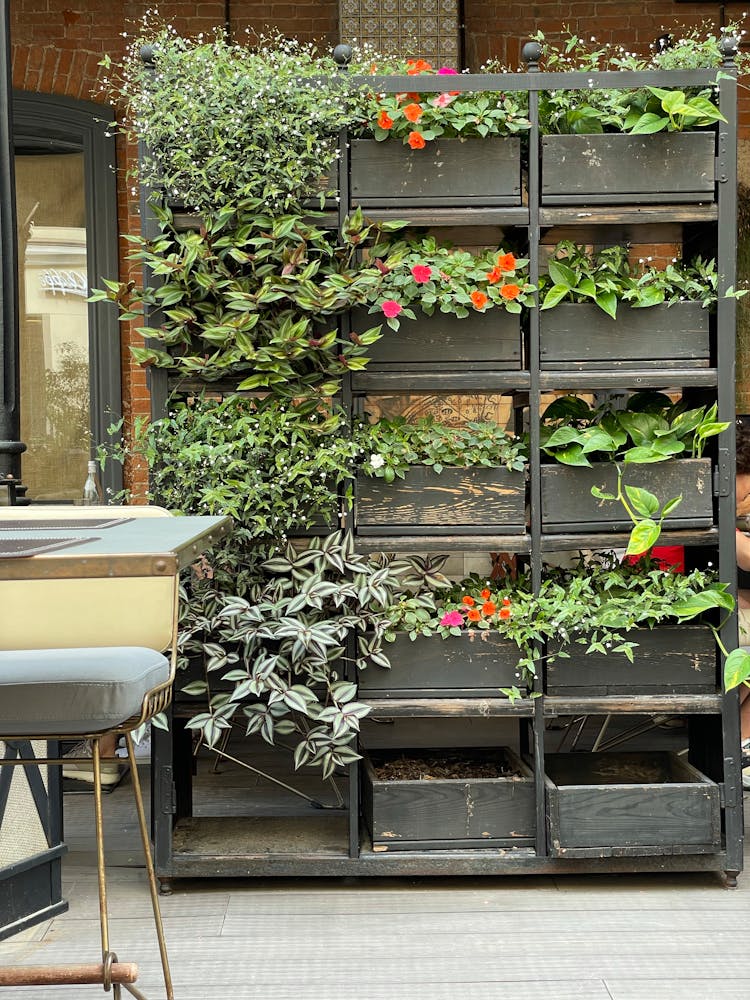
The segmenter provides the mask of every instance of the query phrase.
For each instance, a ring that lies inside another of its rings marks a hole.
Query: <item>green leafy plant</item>
[[[497,306],[515,314],[534,304],[534,286],[528,282],[528,260],[501,249],[475,254],[440,243],[433,236],[418,240],[403,240],[384,245],[376,242],[369,252],[383,278],[372,290],[370,313],[379,313],[393,330],[398,330],[402,318],[415,319],[414,307],[429,316],[438,312],[464,318],[474,312],[484,313]]]
[[[352,536],[338,532],[321,539],[313,539],[307,548],[298,550],[291,546],[260,565],[258,578],[243,598],[228,596],[212,617],[213,642],[204,648],[208,654],[207,671],[231,686],[212,695],[207,710],[196,715],[187,725],[200,732],[209,745],[214,745],[236,714],[244,718],[247,733],[258,733],[270,744],[280,735],[295,737],[294,764],[298,768],[306,764],[320,766],[324,777],[330,776],[336,767],[358,759],[355,737],[361,720],[370,709],[357,701],[353,669],[366,667],[382,648],[382,637],[388,625],[387,610],[405,580],[423,579],[427,568],[384,556],[370,557],[355,553]],[[209,680],[197,682],[184,689],[193,694],[206,694]],[[365,646],[354,643],[355,636],[369,635]]]
[[[323,78],[335,79],[337,67],[330,55],[321,55],[314,46],[276,35],[261,35],[251,44],[229,43],[218,29],[215,38],[186,38],[147,17],[120,65],[104,57],[101,87],[124,112],[123,128],[134,138],[146,143],[146,153],[140,168],[140,181],[163,191],[170,201],[202,212],[248,200],[259,200],[272,214],[281,214],[321,189],[321,179],[333,169],[338,155],[336,139],[340,129],[352,120],[353,106],[347,87],[321,84]],[[143,63],[139,55],[144,44],[150,46],[153,69]],[[323,188],[337,187],[335,182],[323,181]]]
[[[646,308],[661,304],[671,305],[684,301],[696,301],[706,308],[716,303],[718,280],[715,261],[698,257],[690,264],[674,260],[664,268],[653,267],[648,260],[641,260],[637,268],[629,263],[627,246],[608,247],[596,252],[590,252],[570,241],[564,240],[557,244],[548,262],[548,274],[540,276],[539,288],[543,295],[541,310],[548,310],[563,302],[592,302],[615,320],[619,303],[623,302],[634,308]]]
[[[418,77],[437,75],[444,78],[445,91],[428,93],[408,92],[390,94],[376,93],[374,89],[365,85],[360,92],[358,104],[358,125],[360,130],[372,134],[376,140],[398,139],[416,150],[423,149],[430,142],[438,138],[505,136],[526,132],[530,128],[526,95],[514,93],[463,93],[450,90],[450,82],[456,71],[446,66],[434,71],[431,65],[422,59],[409,59],[405,63],[379,58],[369,66],[372,73],[403,75]],[[414,87],[419,88],[419,81],[415,78]]]
[[[352,440],[347,420],[337,409],[319,407],[308,401],[287,401],[274,397],[256,399],[235,394],[222,399],[205,395],[187,400],[173,399],[167,416],[150,424],[139,422],[134,438],[102,450],[113,458],[139,457],[146,461],[150,472],[149,500],[183,514],[230,515],[236,527],[247,528],[259,548],[310,526],[317,517],[337,522],[341,505],[349,501],[354,462],[359,450]]]
[[[715,103],[715,87],[705,87],[687,91],[649,86],[626,90],[594,87],[592,80],[587,90],[550,90],[540,95],[540,124],[544,133],[573,134],[616,132],[646,134],[661,131],[681,131],[709,127],[724,119]],[[724,60],[720,47],[720,36],[709,29],[690,28],[676,41],[672,38],[655,51],[643,56],[627,51],[623,46],[589,40],[566,30],[554,41],[539,30],[533,37],[541,45],[544,68],[551,71],[574,71],[589,72],[719,68]],[[729,25],[723,33],[740,37],[739,25]],[[741,72],[748,59],[743,54],[735,59]]]
[[[348,220],[339,243],[308,214],[272,215],[262,201],[248,201],[203,215],[194,229],[178,231],[172,211],[166,206],[154,208],[162,233],[153,240],[133,236],[131,259],[148,268],[156,280],[144,288],[129,282],[105,281],[106,288],[93,292],[90,301],[110,300],[118,305],[121,321],[141,320],[145,309],[158,310],[150,325],[137,328],[137,332],[159,345],[130,348],[138,363],[171,369],[178,375],[213,380],[227,376],[247,375],[239,384],[239,389],[268,389],[291,396],[312,392],[324,397],[336,393],[342,373],[365,367],[367,346],[379,339],[379,326],[345,338],[339,334],[336,317],[352,306],[370,300],[382,277],[377,268],[362,266],[357,255],[359,245],[392,225],[367,226],[358,211]]]
[[[360,451],[360,469],[367,476],[381,478],[390,483],[397,478],[403,479],[410,466],[418,464],[432,467],[438,475],[446,466],[465,467],[471,466],[498,467],[502,466],[512,471],[523,471],[526,466],[526,444],[522,439],[508,433],[498,424],[490,422],[468,422],[464,427],[454,427],[441,424],[429,416],[412,423],[401,417],[381,419],[374,423],[362,422],[355,427],[354,440]]]
[[[580,397],[569,396],[559,397],[543,412],[540,429],[540,445],[543,452],[554,460],[567,465],[591,467],[591,460],[641,464],[665,461],[675,457],[701,458],[707,440],[725,430],[728,424],[717,420],[717,405],[688,409],[682,402],[674,403],[660,392],[635,393],[629,400],[626,410],[615,410],[607,406],[593,408]]]

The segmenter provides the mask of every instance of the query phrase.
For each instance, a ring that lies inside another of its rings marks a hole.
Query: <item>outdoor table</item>
[[[0,507],[0,649],[12,650],[94,646],[142,646],[162,651],[170,645],[175,619],[175,575],[230,529],[229,517],[173,516],[160,508],[116,507],[38,507]],[[3,771],[13,774],[18,768],[0,768],[0,939],[50,917],[66,908],[61,899],[60,860],[65,848],[61,841],[59,778],[44,777],[46,796],[33,797],[23,774],[15,774],[4,792]],[[11,746],[0,744],[0,755],[13,755]],[[46,756],[46,746],[40,742],[37,755]]]

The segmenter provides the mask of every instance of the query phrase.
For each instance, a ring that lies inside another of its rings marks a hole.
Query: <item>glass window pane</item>
[[[16,180],[19,238],[21,438],[28,446],[22,458],[22,475],[30,498],[37,502],[71,500],[80,496],[90,449],[88,290],[83,153],[16,155]]]

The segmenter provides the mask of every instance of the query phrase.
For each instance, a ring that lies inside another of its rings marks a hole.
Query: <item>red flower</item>
[[[430,266],[426,265],[414,265],[411,269],[411,273],[416,284],[421,284],[428,282],[432,275],[432,270]]]
[[[469,596],[465,596],[461,599],[463,604],[469,607],[473,607],[475,603],[474,599]]]
[[[408,140],[408,145],[413,149],[423,149],[426,145],[426,141],[420,132],[416,131],[412,131],[409,135]]]
[[[511,602],[509,598],[505,597],[502,602],[505,607],[509,607],[511,604]]]
[[[510,272],[515,270],[516,264],[516,257],[511,253],[507,253],[503,254],[499,254],[497,260],[497,266],[504,272]]]
[[[482,607],[482,611],[485,616],[489,616],[494,615],[497,609],[495,604],[490,601],[486,601]]]
[[[422,59],[409,59],[407,62],[407,75],[416,75],[423,72],[427,72],[432,70],[432,65]]]
[[[470,298],[476,310],[482,310],[489,301],[487,295],[475,289],[470,295]]]
[[[480,593],[480,595],[483,600],[487,600],[489,599],[491,595],[491,591],[488,589],[483,589]]]
[[[442,67],[437,71],[439,75],[458,75],[457,70],[449,67]]]
[[[502,278],[503,272],[499,266],[494,266],[490,272],[488,272],[486,276],[489,283],[494,284],[503,279]]]
[[[481,617],[480,612],[476,609],[471,609],[468,613],[467,617],[469,621],[479,621]]]
[[[403,113],[408,122],[417,123],[424,113],[420,105],[415,103],[410,103],[403,109]]]
[[[393,127],[394,121],[385,110],[381,110],[378,117],[377,123],[380,128],[384,130],[389,130]]]
[[[499,617],[502,619],[507,619],[511,617],[511,612],[509,608],[502,608],[499,613]]]
[[[506,284],[501,288],[500,293],[503,298],[508,300],[512,300],[518,297],[520,290],[519,286],[515,284]]]
[[[381,305],[382,311],[387,318],[394,318],[398,316],[402,310],[402,306],[394,300],[385,300]]]

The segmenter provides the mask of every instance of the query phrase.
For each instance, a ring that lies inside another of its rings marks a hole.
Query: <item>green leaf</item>
[[[724,671],[724,684],[726,691],[731,690],[739,686],[740,684],[747,683],[750,678],[750,654],[745,649],[739,648],[732,651],[726,659]]]
[[[577,284],[576,274],[572,268],[556,260],[550,260],[548,264],[548,273],[555,285],[559,285],[565,287],[567,291],[575,288]]]
[[[639,522],[632,531],[629,540],[626,552],[627,555],[639,555],[649,551],[657,541],[661,533],[661,527],[651,519],[646,518]]]
[[[615,292],[600,292],[596,294],[595,299],[596,305],[614,320],[616,316],[618,301]]]
[[[569,291],[568,285],[557,284],[552,286],[546,294],[540,310],[546,310],[554,307],[568,295]]]
[[[645,517],[650,517],[658,512],[659,508],[659,500],[655,495],[644,489],[632,486],[625,485],[624,490],[632,506],[637,513]]]

